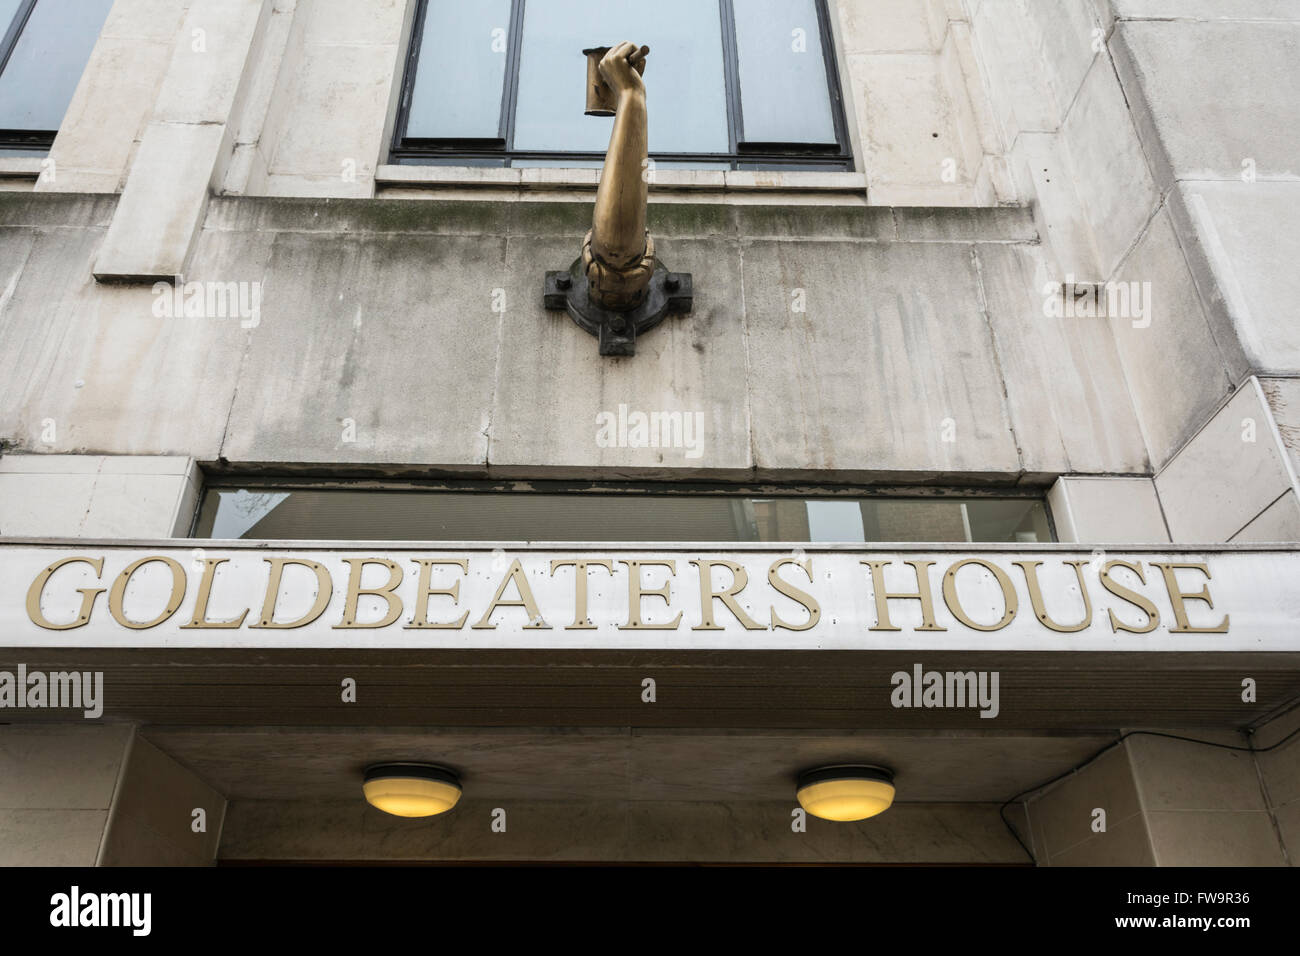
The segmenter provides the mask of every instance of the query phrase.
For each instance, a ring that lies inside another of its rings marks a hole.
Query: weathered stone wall
[[[859,207],[655,203],[650,221],[664,262],[695,275],[696,309],[644,336],[634,359],[602,359],[592,338],[540,301],[543,272],[571,263],[590,210],[581,203],[215,199],[201,231],[187,282],[260,284],[259,316],[160,317],[173,300],[171,286],[99,284],[88,274],[114,207],[111,199],[8,195],[0,210],[10,290],[0,331],[0,433],[22,452],[187,455],[203,461],[284,466],[314,463],[532,476],[624,473],[1013,482],[1072,472],[1145,473],[1149,467],[1113,342],[1101,320],[1047,320],[1029,287],[1041,255],[1027,210],[877,210]],[[601,448],[595,417],[622,404],[636,410],[702,412],[705,426],[702,457],[686,458],[686,448]]]

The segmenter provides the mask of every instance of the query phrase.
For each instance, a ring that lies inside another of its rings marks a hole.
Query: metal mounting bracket
[[[671,272],[656,260],[655,270],[647,288],[645,297],[639,306],[626,312],[604,309],[590,300],[587,278],[580,257],[565,271],[548,271],[545,276],[544,305],[549,310],[565,309],[577,325],[598,338],[601,356],[631,356],[635,354],[637,336],[654,328],[670,313],[685,314],[691,312],[693,305],[692,274]]]

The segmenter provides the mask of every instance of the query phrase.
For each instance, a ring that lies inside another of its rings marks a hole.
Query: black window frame
[[[743,119],[739,73],[739,61],[733,0],[719,0],[729,153],[650,152],[650,158],[657,163],[725,165],[732,170],[784,170],[851,171],[855,169],[849,138],[830,17],[829,0],[814,0],[836,141],[834,146],[787,143],[743,144]],[[488,139],[410,138],[406,134],[429,0],[417,0],[388,162],[401,165],[443,165],[509,167],[528,161],[598,163],[604,160],[604,151],[566,151],[518,150],[513,148],[525,6],[528,0],[512,0],[502,106],[497,137]]]

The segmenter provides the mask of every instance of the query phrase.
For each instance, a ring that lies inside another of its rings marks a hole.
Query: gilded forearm
[[[647,110],[644,89],[633,89],[620,92],[610,143],[597,195],[593,223],[593,250],[597,256],[616,269],[637,263],[645,249],[646,212],[648,185],[643,174],[648,153]]]

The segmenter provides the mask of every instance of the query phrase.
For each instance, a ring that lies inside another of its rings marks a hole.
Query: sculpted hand
[[[602,77],[620,96],[626,93],[644,92],[644,84],[641,77],[645,69],[645,59],[649,52],[649,48],[645,46],[639,47],[629,42],[622,42],[610,49],[602,59],[599,65],[599,70]]]

